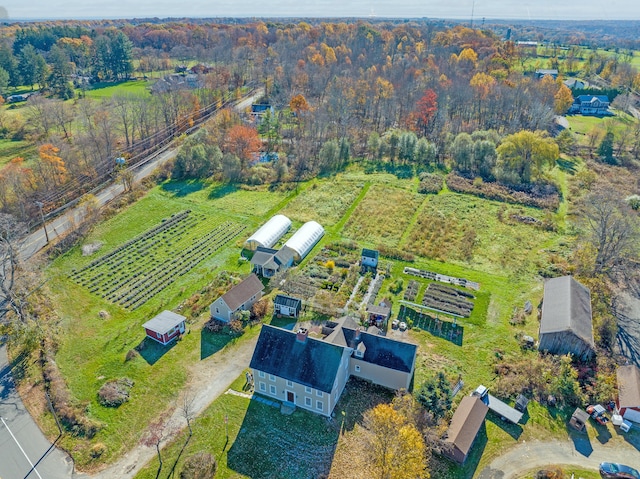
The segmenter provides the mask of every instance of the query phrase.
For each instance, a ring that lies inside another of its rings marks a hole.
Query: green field
[[[143,80],[131,80],[116,83],[108,82],[97,83],[88,88],[85,92],[86,97],[97,99],[109,98],[116,94],[133,94],[143,96],[150,96],[150,91],[149,89],[152,83],[151,81]]]
[[[0,168],[4,167],[7,164],[13,159],[17,157],[21,157],[26,161],[33,155],[37,155],[37,148],[30,142],[24,141],[0,140]]]

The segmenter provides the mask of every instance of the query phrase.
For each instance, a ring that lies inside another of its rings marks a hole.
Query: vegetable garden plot
[[[469,298],[474,299],[473,294],[453,288],[432,283],[428,285],[423,298],[422,304],[427,307],[460,316],[465,317],[469,317],[474,306],[473,302],[466,300]]]
[[[188,210],[173,215],[163,220],[159,225],[136,237],[78,270],[74,270],[70,276],[73,281],[105,299],[133,310],[141,306],[237,236],[244,230],[245,226],[228,221],[217,225],[213,224],[202,214],[195,214]]]

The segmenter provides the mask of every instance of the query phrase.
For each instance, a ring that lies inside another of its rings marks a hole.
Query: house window
[[[288,381],[287,379],[286,384],[288,387],[293,387],[293,382],[289,380]]]
[[[266,384],[263,382],[259,382],[259,387],[260,391],[265,392],[266,392]]]
[[[307,386],[305,386],[305,392],[311,394],[312,392],[312,388]]]
[[[310,397],[305,397],[305,406],[310,407],[312,407],[312,398]]]
[[[319,390],[316,390],[316,396],[321,397],[323,397],[323,392]]]
[[[274,375],[270,374],[269,375],[269,380],[272,381],[276,381],[276,377]]]
[[[355,372],[360,372],[360,367],[359,365],[355,365]]]
[[[219,309],[217,306],[215,310],[217,315],[218,313],[219,315]]]
[[[265,372],[263,371],[259,371],[259,377],[261,378],[265,378]]]
[[[274,385],[270,385],[270,394],[275,395],[273,396],[277,395],[277,393],[276,386]]]
[[[359,358],[363,358],[363,352],[359,350],[356,350],[355,352],[355,356]]]
[[[322,411],[323,409],[323,402],[321,401],[316,401],[316,408],[317,410]]]

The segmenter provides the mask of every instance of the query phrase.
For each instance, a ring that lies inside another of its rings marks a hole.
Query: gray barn
[[[583,360],[589,358],[594,352],[594,341],[592,325],[592,314],[589,290],[569,275],[548,280],[545,284],[539,335],[539,350],[561,355],[571,354]]]

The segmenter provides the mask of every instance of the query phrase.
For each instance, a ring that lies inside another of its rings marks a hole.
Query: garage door
[[[283,306],[281,306],[280,311],[282,315],[290,316],[290,312],[289,307]]]
[[[640,411],[635,410],[631,409],[626,409],[624,416],[623,414],[624,419],[625,419],[638,423],[640,423]]]

